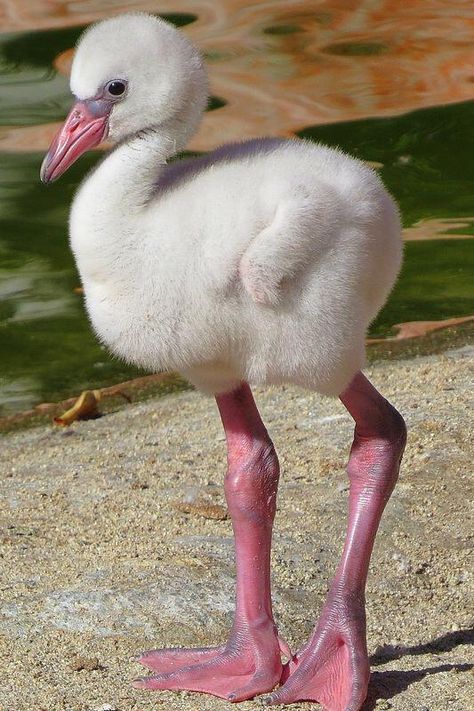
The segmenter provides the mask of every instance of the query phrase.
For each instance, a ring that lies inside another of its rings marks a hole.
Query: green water
[[[401,116],[389,118],[378,118],[346,122],[333,125],[311,127],[299,132],[300,136],[340,147],[357,157],[384,164],[379,172],[386,185],[399,202],[405,227],[422,218],[474,217],[474,101],[462,103],[419,110]]]
[[[81,294],[74,293],[79,281],[67,243],[67,215],[73,193],[82,177],[99,157],[93,154],[85,156],[53,186],[45,187],[39,183],[39,168],[43,155],[32,153],[0,154],[0,414],[26,408],[38,402],[59,399],[86,388],[97,387],[134,377],[139,372],[112,359],[96,342],[84,313]],[[300,135],[340,147],[361,158],[382,163],[381,175],[400,204],[406,227],[423,218],[469,217],[474,215],[474,172],[472,130],[474,123],[474,102],[416,111],[396,118],[363,120],[304,129]],[[443,318],[474,313],[473,280],[473,240],[465,239],[407,243],[402,275],[388,303],[371,328],[372,334],[386,335],[394,323],[410,320]],[[66,79],[51,69],[54,56],[73,45],[83,27],[75,27],[52,31],[0,35],[0,125],[26,126],[61,120],[71,103]],[[192,15],[167,17],[179,25],[195,20]],[[226,101],[214,96],[208,109],[217,111]],[[464,232],[474,233],[473,223]]]
[[[474,101],[420,110],[397,117],[346,122],[333,125],[310,127],[298,133],[302,137],[339,147],[357,157],[383,164],[379,172],[386,185],[398,201],[405,228],[424,218],[457,218],[474,216],[474,142],[473,137]],[[433,320],[474,314],[474,239],[445,239],[406,243],[404,265],[398,282],[388,302],[370,328],[371,335],[386,335],[393,324],[413,320]],[[463,228],[446,229],[447,233],[474,234],[474,218]]]

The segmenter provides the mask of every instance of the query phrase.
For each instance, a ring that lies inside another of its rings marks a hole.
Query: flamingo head
[[[113,142],[123,141],[143,131],[151,129],[162,132],[172,145],[171,154],[182,148],[198,126],[207,102],[207,77],[199,52],[183,34],[170,24],[156,17],[142,13],[127,13],[100,22],[87,29],[80,39],[73,60],[70,82],[71,90],[76,99],[64,123],[54,138],[41,167],[41,180],[46,183],[53,181],[61,175],[86,151],[94,147],[107,138]]]

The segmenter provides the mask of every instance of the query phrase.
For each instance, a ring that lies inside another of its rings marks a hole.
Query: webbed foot
[[[282,670],[280,647],[286,652],[287,648],[278,639],[273,623],[267,623],[264,629],[232,634],[227,645],[213,648],[151,650],[142,654],[138,661],[151,670],[159,673],[155,675],[136,679],[132,684],[138,689],[185,690],[208,693],[235,702],[250,699],[259,694],[268,693],[277,685],[281,678]]]
[[[299,701],[317,701],[328,711],[359,711],[366,697],[370,672],[365,636],[365,616],[362,603],[347,599],[339,599],[333,598],[324,609],[319,623],[309,643],[285,665],[281,679],[282,686],[264,700],[268,705],[287,704]]]

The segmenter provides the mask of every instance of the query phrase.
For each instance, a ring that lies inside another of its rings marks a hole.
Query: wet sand
[[[219,711],[232,708],[227,702],[202,695],[136,691],[128,683],[143,670],[129,658],[143,649],[167,645],[204,645],[222,641],[230,624],[233,604],[233,558],[230,520],[226,520],[222,486],[225,462],[224,440],[214,402],[198,393],[187,392],[125,407],[119,411],[63,429],[46,426],[4,436],[0,456],[0,486],[4,502],[0,523],[2,563],[0,605],[0,711],[150,711],[160,707],[170,711]],[[472,612],[472,466],[473,456],[472,399],[470,395],[474,347],[466,347],[444,354],[372,365],[367,372],[406,417],[410,437],[399,483],[385,513],[375,550],[367,590],[369,641],[373,673],[366,710],[394,708],[403,711],[469,711],[474,696]],[[339,402],[291,388],[257,390],[257,400],[281,458],[282,477],[273,554],[275,613],[281,631],[294,649],[307,638],[320,609],[343,542],[348,484],[344,470],[353,424]],[[237,707],[244,711],[258,708],[257,702],[246,702]],[[319,708],[314,704],[295,704],[291,709]]]

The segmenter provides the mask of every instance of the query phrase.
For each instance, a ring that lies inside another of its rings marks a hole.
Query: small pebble
[[[101,668],[98,658],[90,658],[86,657],[78,656],[70,662],[69,667],[72,671],[79,671],[83,670],[90,671],[96,670]]]
[[[131,487],[134,490],[142,490],[149,489],[149,485],[148,482],[144,481],[136,481],[132,482]]]
[[[173,505],[175,509],[184,513],[203,517],[207,519],[222,520],[226,520],[229,516],[227,509],[219,504],[216,504],[202,500],[198,500],[194,503],[182,502],[175,502]]]

